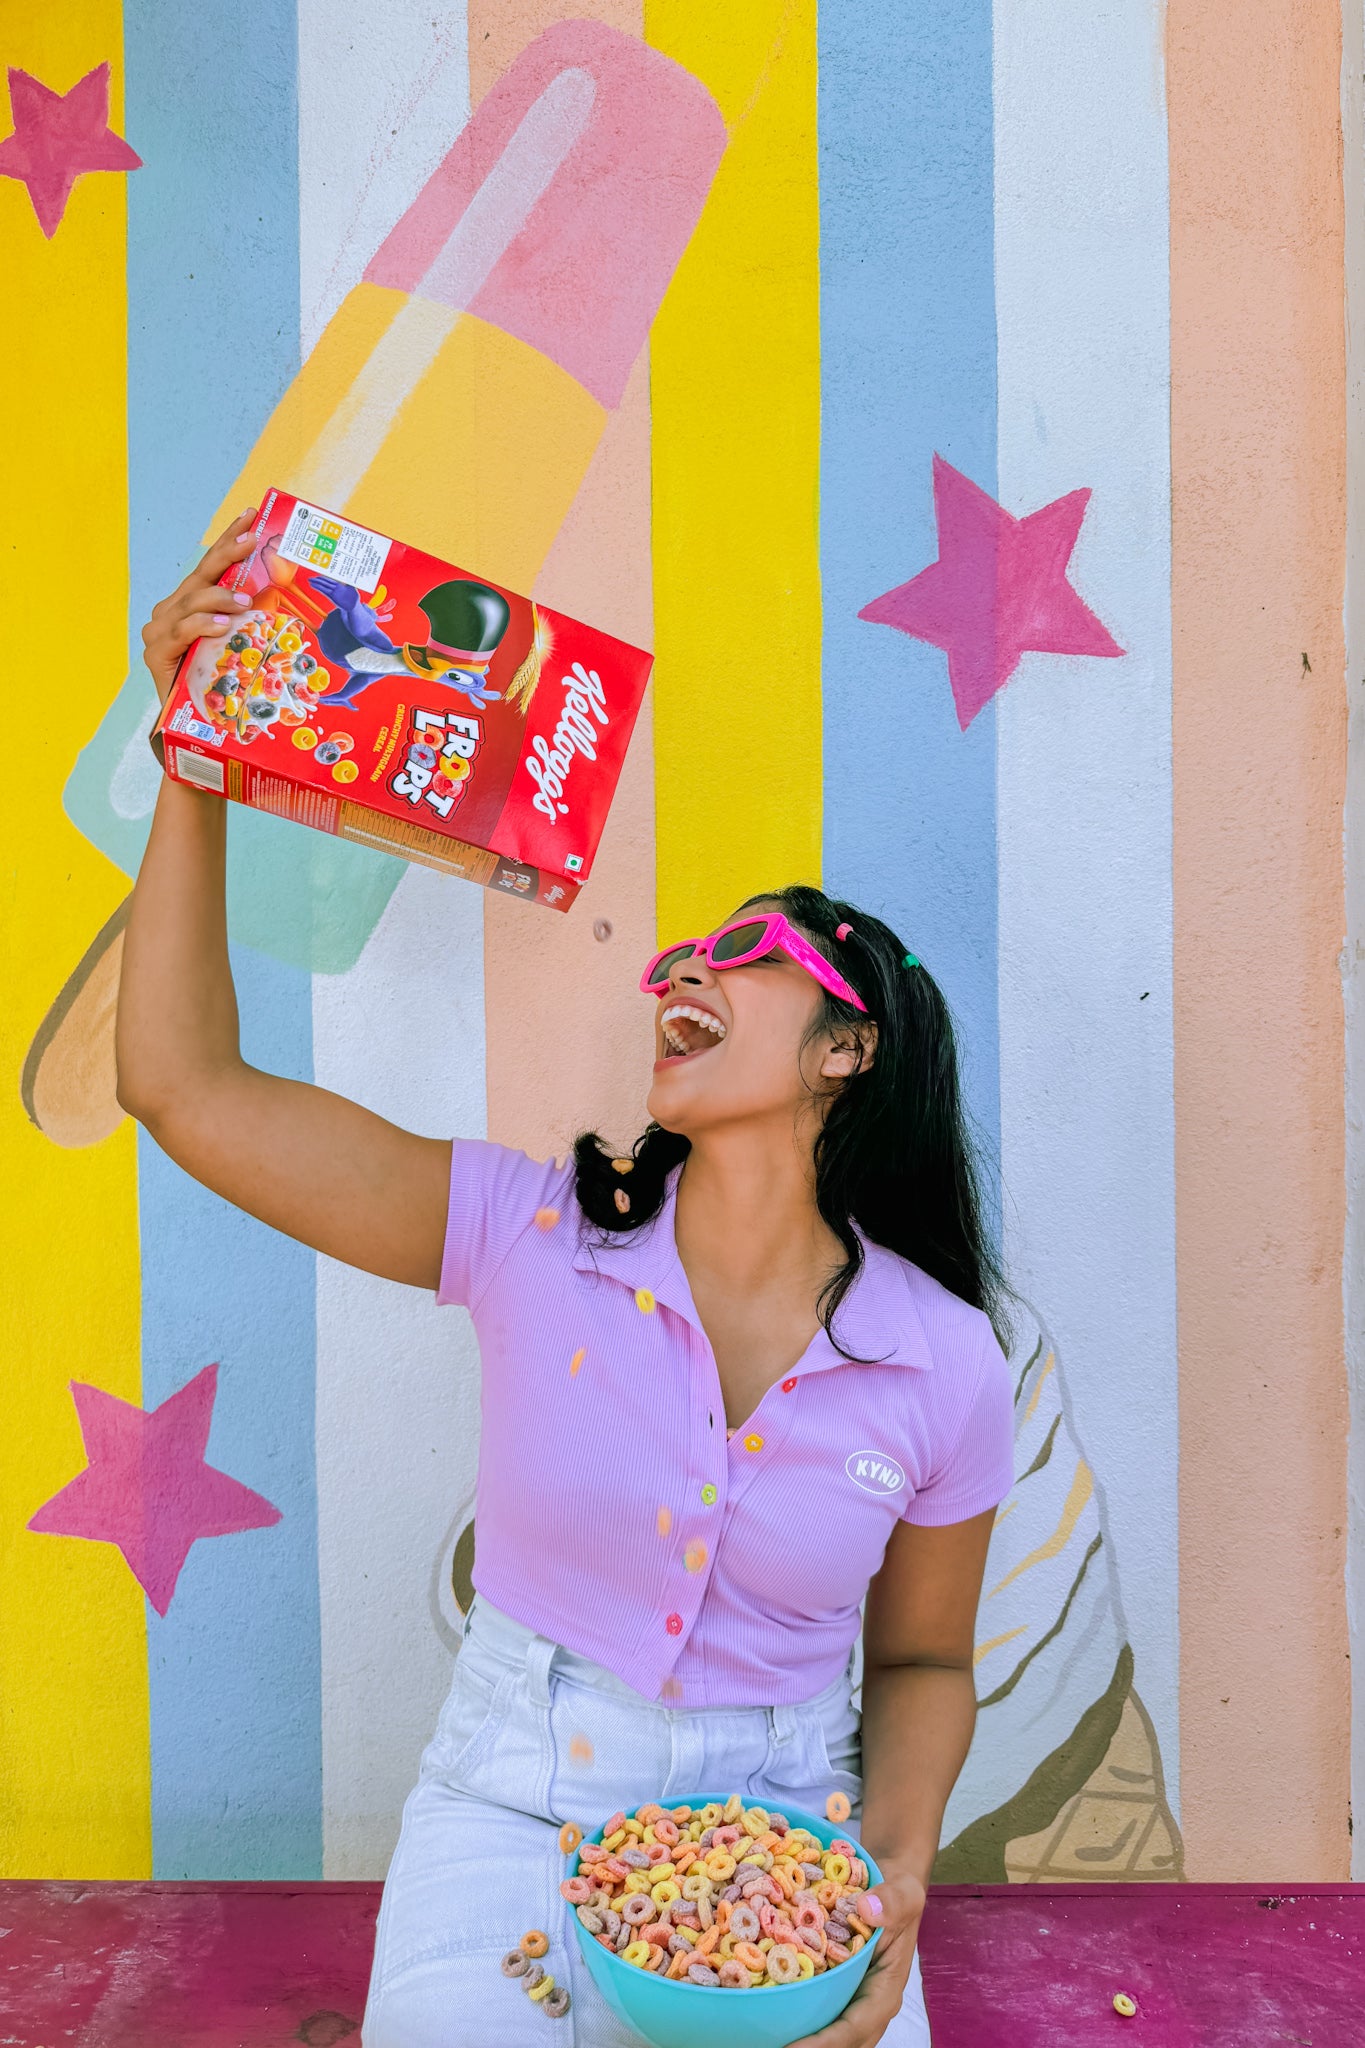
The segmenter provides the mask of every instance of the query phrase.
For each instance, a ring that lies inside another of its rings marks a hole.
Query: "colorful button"
[[[798,1383],[796,1377],[790,1377],[782,1382],[782,1392],[789,1393],[794,1390]]]
[[[667,1537],[671,1529],[671,1511],[667,1505],[660,1505],[657,1512],[657,1527],[660,1537]]]
[[[745,1436],[744,1443],[746,1450],[752,1453],[760,1452],[764,1445],[765,1439],[757,1433]]]
[[[548,1206],[540,1208],[536,1211],[533,1219],[537,1228],[544,1232],[548,1232],[556,1227],[560,1219],[560,1211],[553,1207]]]
[[[697,1538],[687,1545],[684,1555],[685,1569],[692,1575],[704,1570],[708,1555],[706,1545]]]
[[[580,1347],[574,1354],[570,1363],[570,1376],[576,1376],[582,1364],[586,1354],[585,1347]]]
[[[708,1506],[714,1504],[717,1498],[717,1489],[715,1485],[709,1482],[701,1488],[701,1501]]]
[[[1127,1994],[1121,1992],[1116,1994],[1113,1999],[1113,2009],[1122,2016],[1127,2017],[1135,2016],[1138,2009],[1134,2000]]]
[[[683,1627],[683,1620],[681,1615],[675,1612],[670,1614],[666,1620],[666,1629],[669,1634],[675,1636],[681,1634]]]
[[[656,1299],[652,1291],[646,1288],[636,1289],[635,1298],[637,1307],[642,1314],[649,1314],[654,1312],[656,1305]]]

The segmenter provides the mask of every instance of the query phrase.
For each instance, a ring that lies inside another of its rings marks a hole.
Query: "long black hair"
[[[988,1314],[1003,1340],[1008,1335],[1001,1264],[983,1215],[981,1148],[974,1138],[962,1100],[955,1035],[947,1004],[936,982],[885,923],[812,887],[796,886],[749,898],[743,907],[774,903],[856,990],[877,1030],[875,1055],[861,1064],[830,1100],[813,1150],[818,1213],[843,1246],[846,1261],[823,1290],[818,1309],[833,1340],[833,1319],[864,1264],[858,1232],[914,1263],[959,1297]],[[632,1147],[628,1177],[596,1133],[584,1132],[574,1144],[577,1199],[588,1221],[610,1236],[635,1231],[659,1212],[670,1174],[690,1152],[690,1140],[652,1123]],[[808,1032],[808,1042],[827,1032],[847,1037],[861,1017],[851,1004],[824,991]],[[629,1209],[622,1215],[617,1194],[629,1190]]]

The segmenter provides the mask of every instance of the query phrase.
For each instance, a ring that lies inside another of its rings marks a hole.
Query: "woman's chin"
[[[688,1062],[681,1060],[656,1061],[646,1106],[650,1118],[665,1129],[685,1135],[688,1121],[687,1109],[698,1101],[696,1079],[683,1073]]]

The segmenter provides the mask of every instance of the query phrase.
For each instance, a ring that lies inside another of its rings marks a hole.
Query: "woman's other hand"
[[[233,616],[250,607],[251,599],[247,592],[225,590],[218,582],[226,569],[250,556],[255,544],[252,529],[256,508],[248,508],[223,531],[202,559],[171,594],[157,604],[142,631],[144,658],[162,704],[167,699],[180,659],[197,638],[221,633],[230,626]]]
[[[899,2012],[911,1969],[926,1899],[925,1885],[912,1872],[891,1867],[871,1894],[883,1902],[882,1935],[866,1975],[846,2010],[830,2026],[793,2044],[793,2048],[873,2048]]]

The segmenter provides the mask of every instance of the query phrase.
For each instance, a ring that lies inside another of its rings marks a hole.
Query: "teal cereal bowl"
[[[845,2009],[866,1973],[881,1934],[879,1927],[858,1954],[823,1974],[789,1985],[733,1990],[663,1980],[629,1965],[602,1947],[581,1924],[571,1906],[566,1909],[591,1976],[614,2013],[654,2048],[782,2048],[831,2024]],[[852,1840],[847,1831],[797,1807],[781,1808],[790,1823],[807,1828],[826,1848],[835,1837]],[[726,1795],[698,1794],[671,1801],[669,1805],[723,1803]],[[868,1868],[870,1884],[880,1882],[881,1871],[860,1844],[855,1845]],[[565,1876],[575,1874],[577,1852],[566,1859]],[[601,1840],[600,1828],[587,1840]]]

